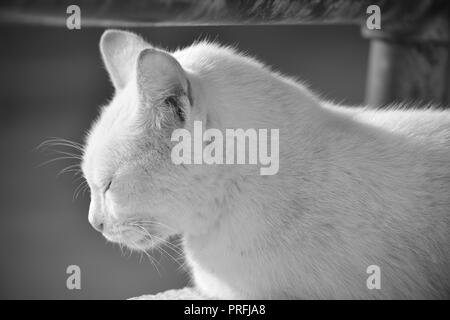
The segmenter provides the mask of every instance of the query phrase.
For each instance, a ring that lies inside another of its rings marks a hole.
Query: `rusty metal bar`
[[[424,11],[437,0],[296,0],[185,0],[80,0],[76,1],[70,0],[1,0],[0,5],[0,19],[4,21],[23,23],[38,23],[42,24],[64,26],[66,17],[66,9],[69,5],[76,4],[82,9],[83,26],[125,26],[129,27],[162,26],[225,25],[282,24],[315,24],[332,23],[359,24],[365,20],[367,6],[375,4],[382,8],[384,21],[396,20],[397,21],[410,19]]]
[[[366,96],[366,103],[373,106],[381,106],[396,102],[420,102],[424,104],[430,103],[441,104],[444,108],[447,101],[448,79],[447,73],[449,34],[449,15],[450,1],[437,2],[408,23],[404,23],[400,25],[393,23],[387,24],[380,30],[370,31],[363,27],[363,35],[371,40],[370,49]]]
[[[76,4],[81,8],[82,27],[140,27],[163,26],[226,25],[286,25],[309,24],[353,24],[361,26],[363,35],[371,40],[366,100],[369,104],[377,106],[399,101],[445,102],[447,86],[446,66],[448,59],[449,0],[256,0],[105,0],[1,0],[0,5],[0,22],[60,26],[65,26],[67,16],[66,9],[69,5]],[[365,28],[367,16],[366,10],[369,5],[377,5],[381,8],[382,29],[378,31],[370,31]]]

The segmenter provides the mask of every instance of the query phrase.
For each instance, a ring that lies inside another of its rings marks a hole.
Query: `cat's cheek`
[[[105,193],[104,197],[104,201],[107,214],[109,219],[115,220],[119,219],[118,213],[118,209],[116,203],[114,195],[110,192],[109,191]]]
[[[105,198],[104,198],[106,210],[110,220],[115,221],[122,221],[127,219],[132,218],[137,209],[137,200],[129,195],[122,192],[118,192],[116,191],[109,191],[105,193]]]

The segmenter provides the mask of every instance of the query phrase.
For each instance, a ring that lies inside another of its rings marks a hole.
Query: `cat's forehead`
[[[95,159],[103,159],[102,162],[104,163],[113,161],[115,155],[120,148],[121,141],[126,137],[131,135],[134,131],[136,115],[137,117],[138,101],[133,87],[132,84],[117,92],[109,103],[101,108],[99,116],[92,126],[87,136],[85,150],[83,158],[83,170],[88,172]]]

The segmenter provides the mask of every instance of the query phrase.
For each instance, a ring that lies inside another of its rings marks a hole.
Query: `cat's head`
[[[89,222],[109,240],[122,243],[136,249],[145,249],[152,245],[152,238],[155,242],[172,234],[200,230],[206,222],[204,216],[208,203],[218,200],[207,196],[208,190],[212,190],[215,174],[209,175],[207,171],[174,164],[171,160],[171,148],[175,142],[171,142],[171,134],[175,128],[189,127],[194,119],[205,120],[206,114],[200,101],[201,85],[193,72],[182,67],[179,60],[171,53],[153,47],[135,34],[123,31],[109,30],[104,33],[100,42],[100,48],[105,65],[115,89],[115,95],[111,102],[101,110],[100,116],[93,125],[87,138],[82,164],[82,170],[91,190],[91,200],[89,212]]]

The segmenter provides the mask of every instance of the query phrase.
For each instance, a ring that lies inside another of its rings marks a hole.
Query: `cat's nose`
[[[99,232],[103,232],[104,226],[104,224],[103,219],[100,218],[93,215],[90,215],[88,219],[92,227]]]
[[[101,233],[103,232],[104,227],[104,223],[100,221],[94,219],[94,221],[90,221],[91,224],[94,229]]]
[[[102,233],[104,229],[104,215],[100,213],[102,212],[98,206],[98,202],[94,201],[91,200],[88,218],[89,222],[94,229]]]

